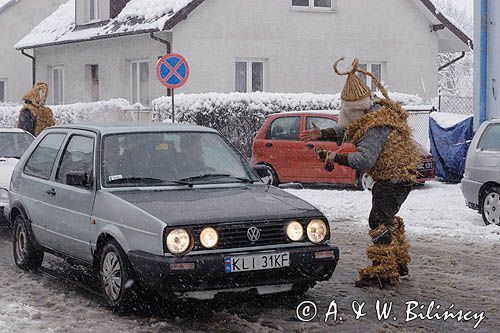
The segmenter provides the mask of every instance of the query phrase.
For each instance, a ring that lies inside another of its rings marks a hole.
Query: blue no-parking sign
[[[175,89],[180,87],[184,85],[187,81],[189,76],[189,66],[187,62],[184,57],[178,54],[167,54],[158,61],[157,68],[157,77],[161,84],[166,87],[171,89]]]

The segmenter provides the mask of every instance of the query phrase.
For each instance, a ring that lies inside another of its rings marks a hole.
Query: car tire
[[[133,303],[135,295],[135,290],[134,286],[136,283],[131,265],[126,254],[118,243],[114,240],[111,240],[103,246],[99,259],[99,267],[98,274],[102,292],[108,304],[114,311],[121,312],[127,311]]]
[[[278,176],[275,170],[271,167],[271,166],[262,164],[258,166],[261,167],[267,175],[262,177],[261,175],[261,178],[264,182],[265,183],[269,185],[275,186],[277,187],[280,183]]]
[[[482,217],[485,224],[487,225],[492,224],[496,224],[500,226],[500,187],[494,186],[487,191],[482,197],[481,204]]]
[[[356,188],[361,191],[367,190],[371,191],[373,187],[374,182],[373,178],[367,173],[365,172],[358,172],[357,175]]]
[[[23,215],[18,215],[15,219],[13,227],[13,252],[15,264],[20,268],[26,271],[37,271],[42,264],[44,256],[44,252],[38,248],[38,246],[35,241],[30,227]]]

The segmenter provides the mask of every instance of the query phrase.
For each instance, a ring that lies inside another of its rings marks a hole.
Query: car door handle
[[[307,144],[306,147],[310,149],[314,148],[314,145],[312,144]]]
[[[55,196],[56,194],[56,193],[55,189],[51,189],[46,192],[49,196]]]
[[[267,147],[271,147],[274,145],[271,143],[266,143],[265,146]]]

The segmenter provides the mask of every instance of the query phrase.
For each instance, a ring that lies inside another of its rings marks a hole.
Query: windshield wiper
[[[128,178],[124,178],[114,179],[107,182],[109,184],[125,184],[129,183],[134,184],[153,184],[157,185],[164,184],[171,184],[186,185],[190,186],[191,184],[188,182],[183,181],[165,180],[156,178],[144,177],[126,177]]]
[[[229,174],[203,174],[201,175],[184,178],[179,180],[180,182],[191,181],[200,180],[211,179],[228,178],[240,181],[240,182],[249,183],[255,183],[251,179],[239,177],[232,176]]]
[[[21,156],[0,156],[0,158],[9,159],[9,158],[18,159],[19,161],[20,157]]]

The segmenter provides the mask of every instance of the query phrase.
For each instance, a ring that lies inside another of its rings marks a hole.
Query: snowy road
[[[432,182],[413,192],[400,213],[406,221],[412,256],[411,276],[390,290],[368,289],[357,289],[353,285],[357,269],[367,264],[365,251],[369,243],[367,232],[367,219],[371,197],[369,192],[322,190],[298,190],[290,191],[317,206],[331,219],[334,241],[341,249],[341,260],[332,279],[317,286],[302,299],[287,299],[282,297],[262,298],[243,298],[235,296],[212,302],[190,302],[174,309],[157,303],[152,311],[139,311],[126,316],[115,315],[104,307],[91,276],[79,267],[71,266],[52,257],[45,261],[42,273],[24,273],[16,268],[12,259],[12,247],[8,235],[0,233],[0,332],[268,332],[458,332],[471,332],[477,319],[459,322],[453,319],[414,320],[406,323],[406,302],[417,301],[424,305],[423,315],[431,301],[437,302],[432,313],[442,313],[452,305],[455,313],[460,309],[477,313],[484,312],[485,318],[474,332],[500,332],[500,284],[499,277],[500,228],[496,226],[484,227],[480,215],[464,207],[463,199],[458,186]],[[303,301],[315,302],[318,310],[318,316],[308,323],[297,320],[295,308]],[[386,320],[378,321],[375,309],[376,300],[387,303],[394,302],[391,316]],[[363,311],[367,314],[357,321],[351,307],[353,301],[366,302]],[[331,315],[325,324],[324,315],[333,300],[338,306],[338,317],[336,322]],[[435,310],[438,303],[442,308]]]

